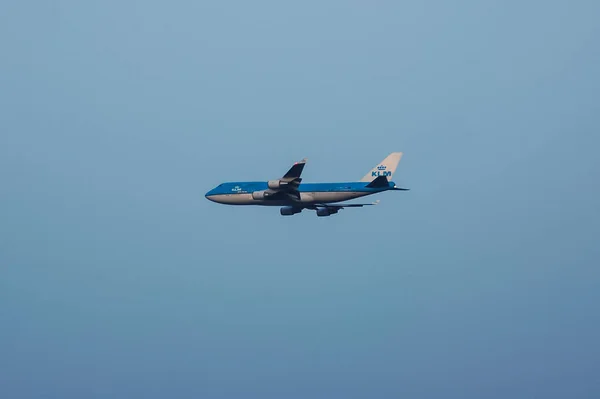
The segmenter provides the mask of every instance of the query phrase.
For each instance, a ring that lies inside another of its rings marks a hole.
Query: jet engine
[[[255,191],[253,192],[252,193],[252,198],[255,200],[263,200],[268,199],[269,195],[269,194],[264,191]]]
[[[289,216],[302,212],[302,210],[301,208],[291,207],[282,207],[280,210],[280,214],[283,216]]]
[[[268,188],[273,190],[277,190],[285,187],[289,183],[279,180],[270,180],[272,181],[268,181]]]
[[[319,208],[316,210],[317,216],[322,217],[324,217],[329,216],[333,214],[337,214],[339,210],[334,208]]]

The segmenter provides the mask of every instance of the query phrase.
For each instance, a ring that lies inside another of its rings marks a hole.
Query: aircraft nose
[[[213,202],[215,202],[214,197],[213,197],[215,194],[215,189],[212,189],[205,194],[205,198]]]

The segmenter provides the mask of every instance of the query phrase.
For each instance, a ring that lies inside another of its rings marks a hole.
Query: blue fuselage
[[[224,183],[206,193],[206,198],[214,202],[233,205],[255,205],[278,206],[292,206],[300,204],[305,205],[335,203],[374,194],[385,191],[397,189],[394,182],[389,182],[387,186],[368,187],[369,183],[363,182],[317,183],[304,183],[299,185],[296,190],[299,194],[299,200],[279,199],[264,199],[260,197],[259,193],[269,191],[268,182],[232,182],[230,183]]]

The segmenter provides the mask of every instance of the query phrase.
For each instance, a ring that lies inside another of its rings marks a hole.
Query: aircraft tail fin
[[[383,176],[390,180],[392,179],[392,177],[403,154],[402,152],[394,152],[389,155],[374,168],[366,175],[360,180],[363,182],[371,182],[379,176]]]

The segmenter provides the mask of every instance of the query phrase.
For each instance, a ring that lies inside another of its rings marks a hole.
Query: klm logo
[[[376,177],[383,176],[388,177],[392,175],[392,172],[385,170],[388,168],[384,165],[381,165],[376,168],[378,170],[376,171],[372,171],[372,177]]]
[[[232,188],[232,192],[239,192],[243,190],[238,186],[234,186],[236,187]]]

